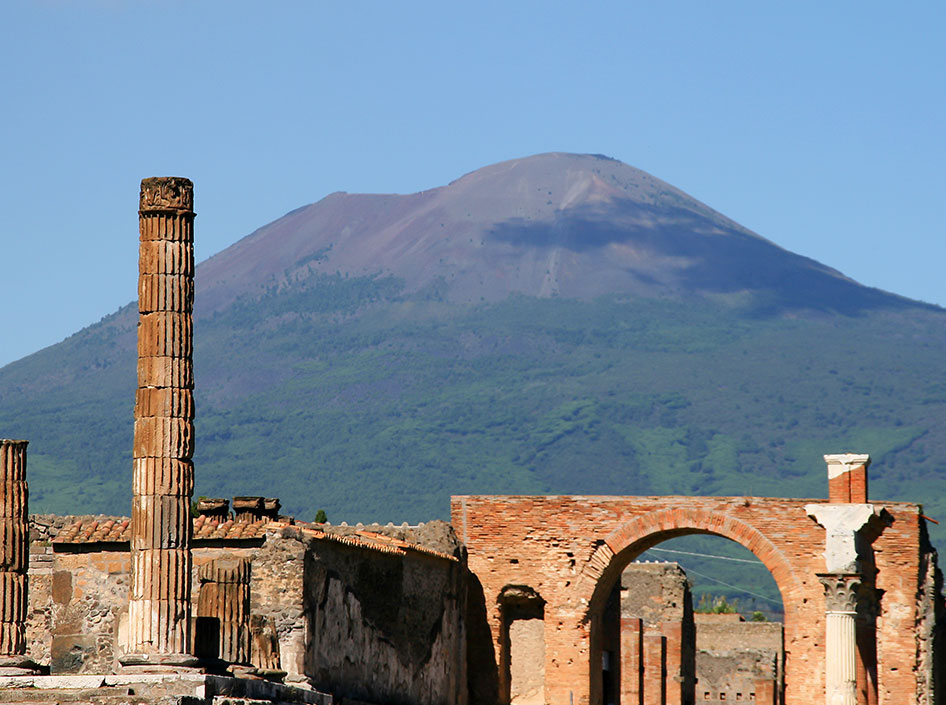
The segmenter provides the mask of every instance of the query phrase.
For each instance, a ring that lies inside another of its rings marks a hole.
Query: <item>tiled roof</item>
[[[427,547],[382,534],[363,530],[348,534],[326,531],[317,524],[300,524],[295,526],[313,539],[330,541],[364,549],[397,555],[404,555],[408,552],[419,553],[456,562],[456,557]],[[81,517],[63,526],[52,540],[53,544],[64,546],[112,543],[130,543],[131,530],[129,517]],[[193,521],[193,545],[198,548],[203,542],[222,541],[257,540],[265,537],[266,532],[289,527],[287,522],[264,520],[252,522],[236,522],[232,519],[218,523],[205,516],[200,516]]]
[[[332,541],[356,547],[397,555],[405,555],[409,551],[426,554],[431,556],[456,562],[458,559],[454,556],[419,545],[381,534],[362,530],[346,535],[323,530],[317,524],[307,524],[300,527],[310,536],[315,539]]]
[[[201,515],[193,521],[193,541],[210,540],[227,540],[263,538],[268,527],[277,523],[270,520],[260,520],[253,522],[236,522],[231,519],[220,523],[216,523]]]
[[[129,543],[131,534],[130,519],[126,517],[99,517],[79,519],[63,527],[51,541],[55,544],[69,545],[76,544],[119,543]],[[231,519],[227,521],[219,523],[210,520],[203,515],[193,520],[193,540],[196,546],[205,541],[260,539],[264,537],[267,529],[280,525],[276,522],[260,520],[255,522],[236,522]]]
[[[126,517],[102,517],[104,518],[87,521],[80,520],[64,526],[53,539],[53,543],[64,543],[68,544],[81,543],[129,542],[130,519]]]

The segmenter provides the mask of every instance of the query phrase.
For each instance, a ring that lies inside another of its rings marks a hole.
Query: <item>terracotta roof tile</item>
[[[129,543],[131,534],[130,519],[126,517],[104,517],[95,519],[80,519],[64,526],[52,540],[54,544],[68,545],[75,544],[120,543]],[[202,515],[193,521],[193,539],[196,546],[204,541],[227,540],[248,540],[264,538],[267,529],[280,524],[276,522],[262,520],[254,522],[235,522],[231,519],[225,522],[217,523]]]
[[[382,534],[361,530],[351,534],[342,534],[326,531],[315,524],[300,524],[294,526],[312,538],[395,555],[405,555],[410,551],[456,562],[456,557],[427,547]],[[96,544],[105,543],[130,543],[130,519],[126,517],[84,517],[65,525],[52,540],[53,544],[62,545]],[[264,538],[267,532],[291,526],[285,522],[266,520],[251,522],[237,522],[232,519],[218,523],[206,516],[200,516],[193,521],[193,539],[195,547],[204,542],[215,541],[258,540]]]
[[[306,524],[301,526],[306,533],[320,540],[327,540],[376,551],[398,555],[404,555],[409,551],[420,553],[456,562],[456,557],[430,548],[378,533],[360,530],[348,535],[338,534],[318,528],[316,524]]]

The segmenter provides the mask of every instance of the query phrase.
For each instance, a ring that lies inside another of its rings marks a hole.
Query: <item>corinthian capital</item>
[[[181,177],[150,177],[142,180],[140,192],[139,212],[143,213],[152,212],[193,212],[193,184],[189,179]]]
[[[826,573],[817,575],[823,586],[826,600],[826,612],[855,613],[857,605],[862,578],[859,574],[845,573]]]

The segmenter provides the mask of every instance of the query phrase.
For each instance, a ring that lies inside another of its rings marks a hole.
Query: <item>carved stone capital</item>
[[[826,573],[817,575],[823,586],[826,600],[826,613],[855,613],[860,593],[862,578],[859,574],[847,573]]]
[[[150,212],[184,212],[193,213],[193,184],[189,179],[181,177],[152,177],[141,180],[139,212],[143,214]]]
[[[805,506],[806,513],[826,530],[825,557],[825,568],[831,573],[852,573],[861,571],[858,535],[875,515],[879,515],[881,509],[875,509],[874,504],[832,504],[818,503]]]

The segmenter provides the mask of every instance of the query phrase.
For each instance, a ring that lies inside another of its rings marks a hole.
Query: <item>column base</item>
[[[120,655],[119,660],[122,667],[122,672],[129,673],[154,673],[197,672],[201,670],[201,659],[193,655],[180,653],[172,654],[131,653]]]
[[[18,655],[12,656],[0,656],[0,677],[34,675],[42,674],[46,669],[25,656]]]

